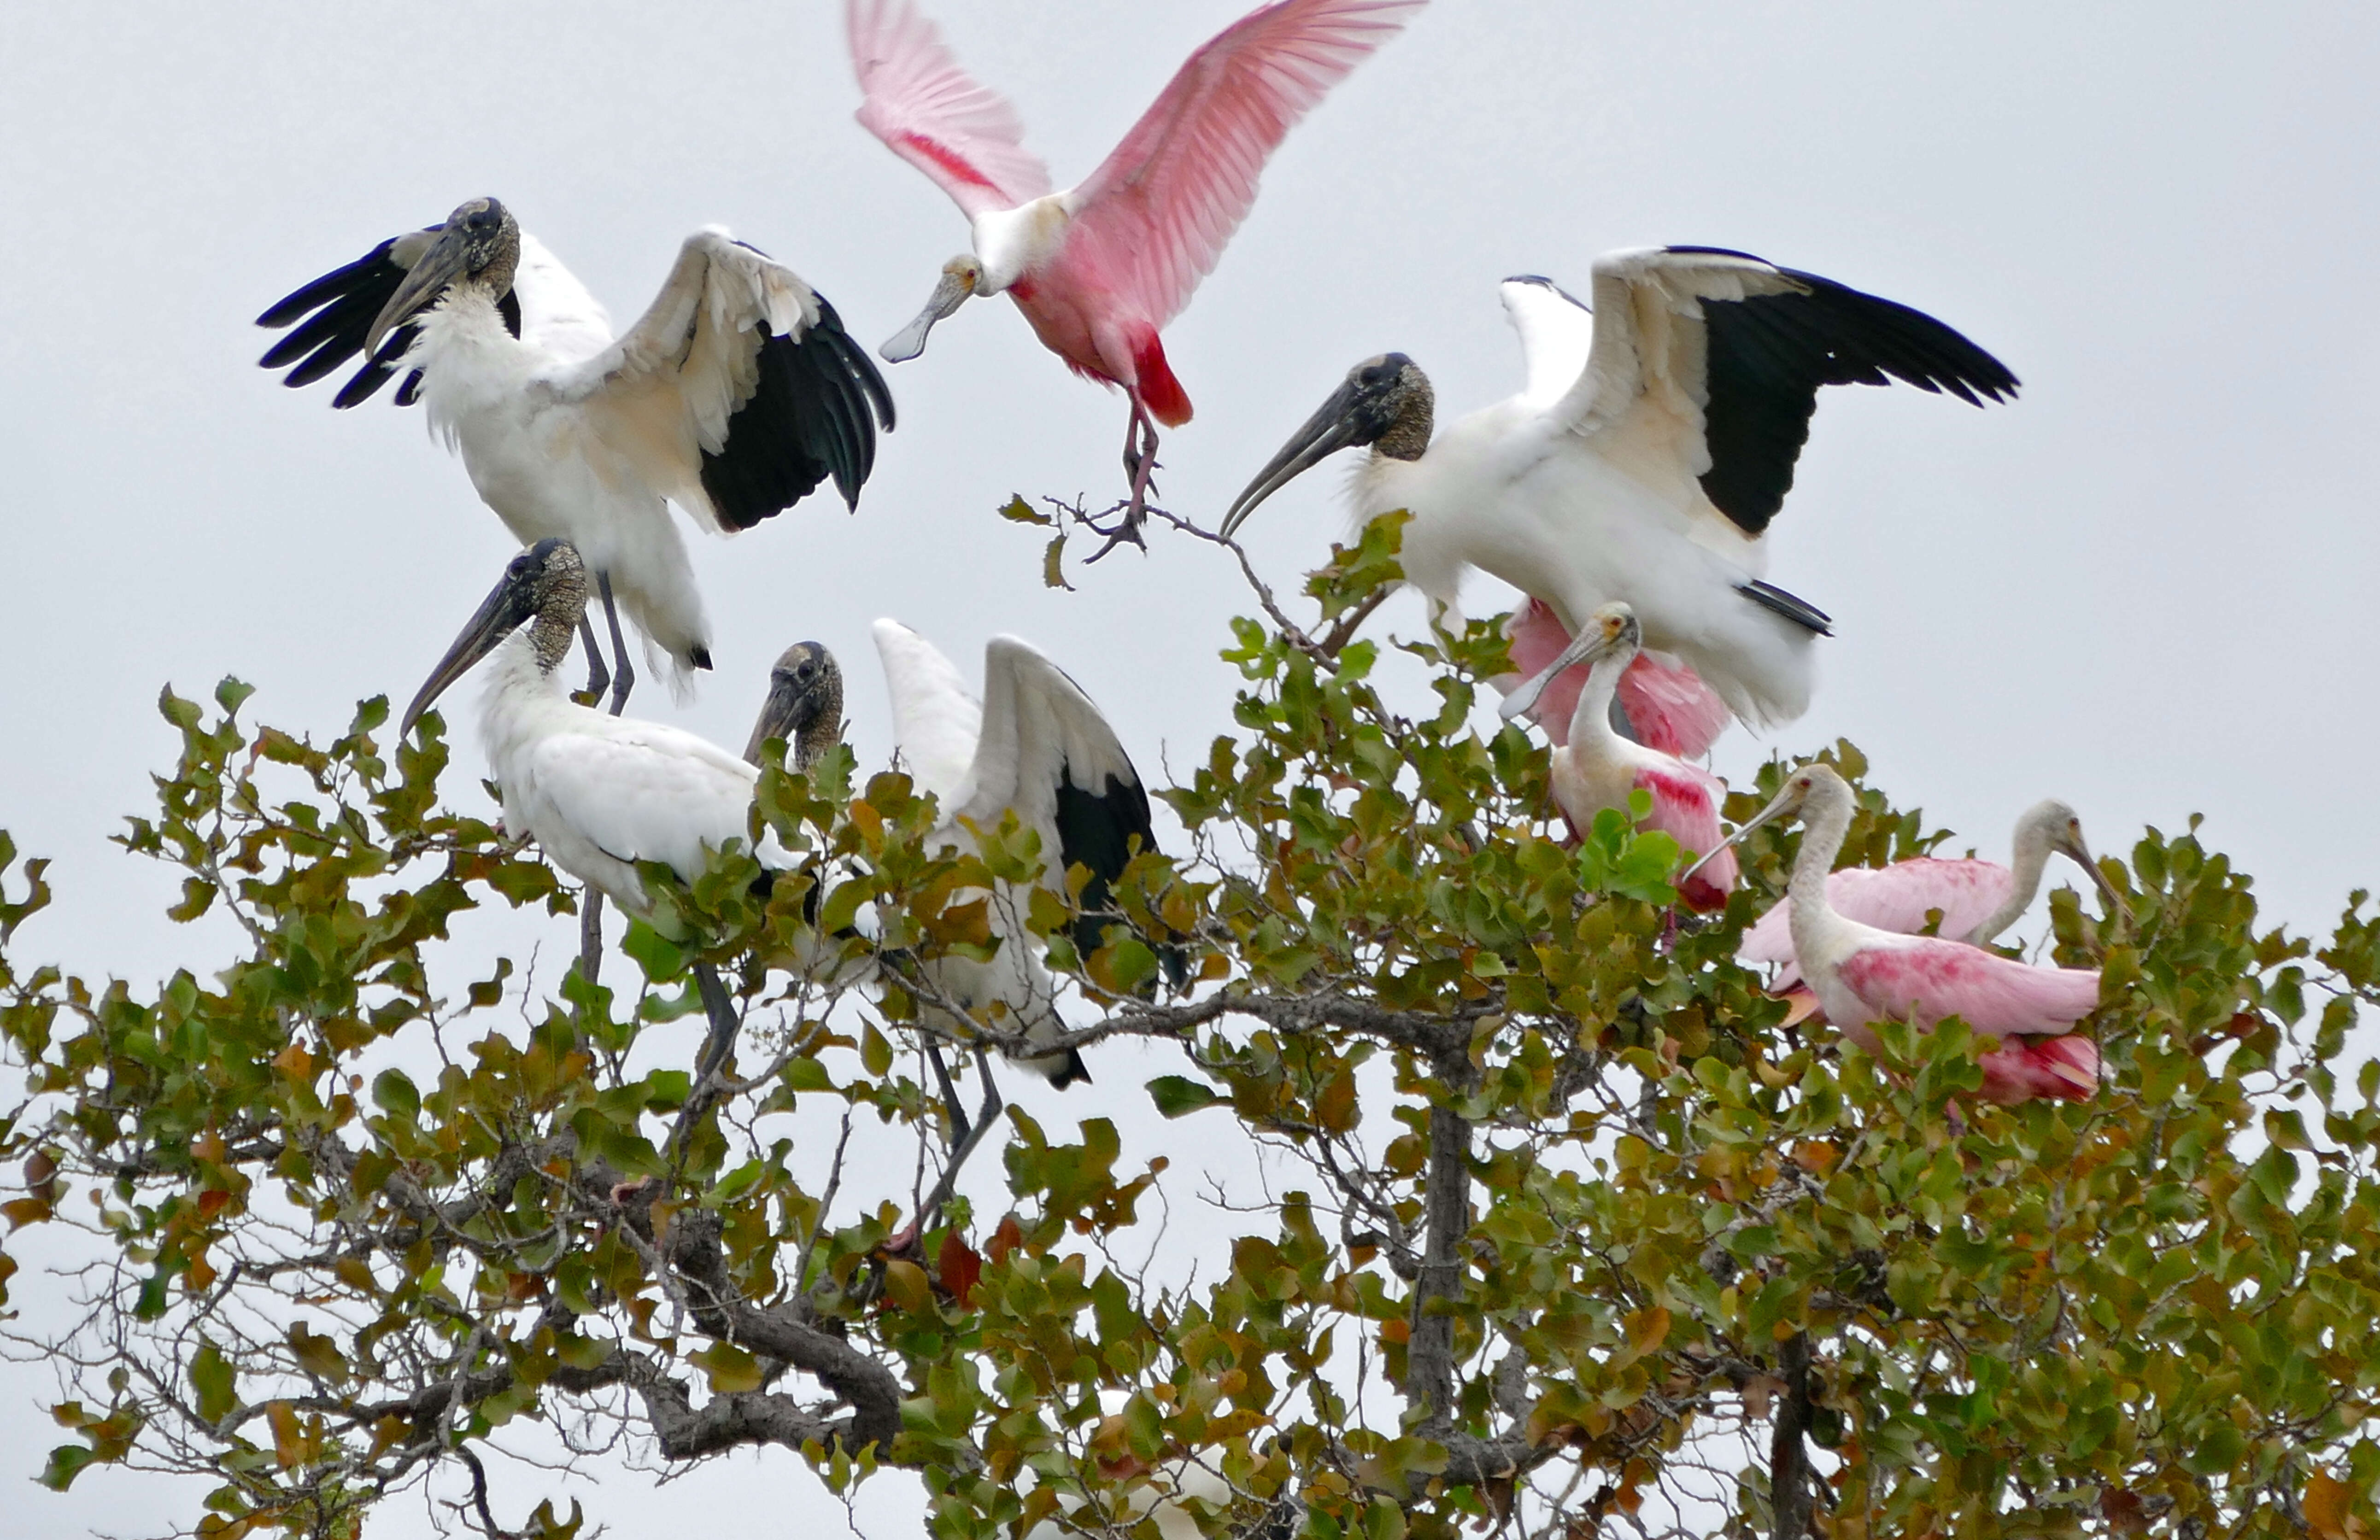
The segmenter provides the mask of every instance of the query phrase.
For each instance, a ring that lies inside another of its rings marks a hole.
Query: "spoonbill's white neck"
[[[1073,215],[1063,193],[1053,193],[1010,210],[986,211],[973,220],[972,244],[982,271],[975,291],[980,296],[1004,292],[1023,275],[1055,257],[1065,242]]]
[[[1835,775],[1814,776],[1801,809],[1803,833],[1789,885],[1791,925],[1797,954],[1808,961],[1824,951],[1818,942],[1846,923],[1828,901],[1827,883],[1849,831],[1854,807],[1850,786]]]

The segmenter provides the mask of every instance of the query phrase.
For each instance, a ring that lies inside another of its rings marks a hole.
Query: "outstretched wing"
[[[1062,891],[1068,867],[1080,863],[1092,874],[1080,897],[1087,912],[1106,908],[1110,887],[1137,850],[1154,848],[1148,801],[1139,775],[1103,715],[1074,681],[1036,649],[1014,637],[1000,636],[987,645],[983,729],[971,772],[953,811],[987,828],[1013,809],[1022,824],[1039,832],[1045,859],[1044,885]],[[1076,948],[1085,957],[1099,947],[1104,920],[1088,913],[1075,928]]]
[[[1586,366],[1551,414],[1577,432],[1609,436],[1609,455],[1623,463],[1639,454],[1689,468],[1716,509],[1747,536],[1759,536],[1782,504],[1822,385],[1903,382],[1979,405],[2013,396],[2019,381],[2003,364],[1952,328],[1908,307],[1740,252],[1710,248],[1670,246],[1609,253],[1594,264],[1594,337]]]
[[[1069,195],[1075,220],[1062,261],[1084,263],[1148,322],[1160,327],[1180,311],[1253,204],[1264,164],[1293,125],[1368,54],[1393,36],[1426,0],[1280,0],[1248,14],[1196,51],[1107,160]]]
[[[1526,381],[1521,398],[1525,405],[1544,409],[1560,401],[1587,366],[1594,335],[1594,320],[1587,307],[1547,278],[1535,274],[1508,277],[1500,286],[1500,297],[1522,346]]]
[[[1050,174],[1041,160],[1022,148],[1023,127],[1010,103],[961,70],[937,29],[907,0],[846,0],[846,28],[854,69],[865,97],[856,120],[902,158],[929,176],[969,215],[1015,207],[1051,191]]]
[[[895,746],[918,794],[935,795],[946,819],[958,808],[958,794],[967,781],[976,758],[984,711],[950,660],[916,631],[890,618],[875,621],[873,634],[891,700]]]
[[[306,285],[276,303],[257,318],[259,326],[290,329],[259,361],[269,370],[292,365],[284,382],[293,389],[312,383],[360,356],[369,326],[440,231],[436,226],[383,241],[364,256]],[[565,360],[585,358],[612,344],[609,316],[583,285],[541,243],[524,232],[513,287],[498,306],[514,335]],[[398,372],[419,328],[409,324],[393,331],[374,358],[364,361],[334,398],[334,406],[346,409],[369,399]],[[395,397],[400,406],[414,404],[421,382],[419,370],[410,372]]]
[[[539,379],[556,401],[582,406],[598,438],[628,459],[646,482],[722,531],[740,531],[790,506],[831,476],[849,506],[872,468],[877,426],[892,427],[892,400],[872,361],[847,335],[831,306],[794,273],[715,226],[690,236],[651,308],[614,344],[587,358],[546,369]]]

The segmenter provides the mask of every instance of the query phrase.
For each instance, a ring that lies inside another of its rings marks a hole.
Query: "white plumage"
[[[2013,391],[2014,376],[1956,332],[1909,309],[1742,254],[1694,247],[1613,252],[1594,264],[1594,314],[1542,277],[1507,280],[1501,297],[1523,346],[1527,380],[1521,393],[1460,419],[1433,440],[1434,401],[1426,375],[1401,353],[1366,360],[1243,492],[1224,522],[1228,535],[1272,491],[1339,447],[1374,446],[1351,484],[1356,521],[1407,509],[1402,560],[1405,576],[1440,606],[1454,607],[1467,570],[1481,568],[1548,604],[1573,635],[1601,605],[1624,601],[1641,620],[1646,647],[1684,659],[1737,714],[1757,724],[1792,719],[1808,706],[1812,642],[1828,622],[1815,609],[1759,581],[1767,563],[1761,537],[1786,492],[1820,384],[1901,380],[1973,401]]]

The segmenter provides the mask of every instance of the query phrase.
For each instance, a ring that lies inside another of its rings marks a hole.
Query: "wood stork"
[[[743,758],[754,766],[763,763],[767,742],[774,739],[786,744],[788,768],[800,772],[812,769],[827,750],[842,740],[844,728],[844,690],[840,663],[822,643],[802,640],[784,649],[771,668],[768,691]]]
[[[1356,521],[1408,509],[1401,559],[1407,577],[1441,608],[1454,605],[1463,572],[1477,566],[1547,603],[1582,649],[1600,644],[1585,621],[1602,603],[1626,601],[1638,615],[1647,647],[1682,658],[1740,718],[1759,725],[1798,717],[1810,698],[1813,638],[1828,631],[1827,614],[1766,582],[1763,535],[1786,494],[1821,385],[1903,382],[1978,404],[2013,394],[2018,381],[2003,365],[1949,327],[1906,307],[1739,252],[1673,246],[1613,252],[1594,263],[1595,314],[1542,277],[1507,279],[1500,296],[1523,345],[1528,382],[1520,394],[1461,419],[1433,442],[1434,394],[1421,369],[1399,352],[1364,361],[1235,500],[1221,528],[1228,537],[1275,491],[1339,448],[1370,445],[1352,489]],[[1520,691],[1525,710],[1547,678],[1577,661],[1567,656]]]
[[[714,852],[747,838],[757,770],[750,763],[680,728],[601,712],[570,700],[555,676],[583,621],[590,589],[588,566],[569,541],[547,537],[517,556],[425,681],[400,721],[401,737],[455,681],[493,652],[480,717],[480,735],[501,795],[506,830],[532,837],[549,860],[635,916],[649,918],[652,908],[636,863],[660,861],[689,883],[703,874]],[[694,1080],[699,1089],[725,1061],[738,1020],[715,970],[698,961],[693,967],[710,1025]],[[764,834],[755,854],[764,867],[782,870],[794,863],[772,835]],[[840,701],[821,698],[788,708],[795,715],[840,717]],[[681,1134],[697,1104],[690,1100],[679,1122]]]
[[[1642,827],[1669,833],[1687,853],[1710,858],[1694,862],[1691,875],[1681,877],[1679,891],[1690,907],[1706,911],[1723,908],[1738,877],[1736,857],[1724,841],[1720,819],[1727,787],[1717,776],[1679,758],[1621,735],[1611,723],[1611,709],[1621,680],[1635,662],[1641,648],[1641,626],[1627,605],[1617,602],[1600,607],[1587,618],[1596,643],[1580,655],[1589,670],[1576,699],[1564,740],[1553,751],[1549,773],[1554,798],[1575,831],[1585,831],[1603,808],[1627,812],[1632,794],[1642,790],[1652,801]],[[1506,720],[1519,714],[1506,702]]]
[[[874,364],[846,334],[832,307],[792,272],[714,226],[687,236],[656,301],[625,334],[614,339],[603,309],[492,198],[465,201],[441,227],[399,236],[292,293],[258,318],[261,325],[291,329],[261,360],[301,387],[362,357],[334,405],[352,407],[406,370],[396,400],[425,403],[432,429],[458,450],[477,491],[526,546],[552,537],[569,540],[593,572],[611,628],[614,666],[607,672],[589,633],[593,690],[610,683],[616,712],[635,679],[619,626],[621,608],[667,660],[674,687],[710,663],[710,633],[669,501],[720,533],[738,532],[793,505],[829,478],[853,507],[872,467],[877,428],[893,426],[892,402]]]
[[[2006,1105],[2041,1097],[2088,1099],[2098,1087],[2099,1055],[2091,1038],[2067,1030],[2096,1008],[2099,971],[2033,965],[1956,940],[1904,934],[1862,923],[1839,913],[1829,900],[1829,876],[1852,821],[1854,802],[1850,787],[1831,768],[1816,763],[1795,772],[1772,802],[1733,835],[1730,843],[1768,822],[1798,813],[1805,826],[1785,900],[1795,955],[1828,1016],[1849,1038],[1874,1051],[1878,1043],[1874,1025],[1889,1019],[1909,1020],[1923,1029],[1954,1013],[1979,1034],[2000,1038],[2001,1047],[1981,1057],[1985,1097]]]
[[[1865,925],[1902,934],[1920,934],[1938,912],[1936,933],[1981,947],[1988,944],[2023,916],[2039,891],[2051,855],[2063,855],[2080,866],[2107,900],[2111,914],[2121,912],[2121,900],[2089,852],[2076,811],[2061,800],[2045,799],[2019,817],[2012,836],[2012,867],[1984,859],[1917,857],[1879,868],[1850,867],[1831,873],[1827,885],[1828,901],[1839,914]],[[1803,976],[1795,959],[1788,909],[1779,905],[1746,930],[1737,956],[1748,964],[1779,964],[1775,986],[1780,992],[1797,987]]]
[[[969,827],[989,830],[1010,812],[1038,837],[1045,863],[1040,884],[1064,895],[1071,867],[1088,869],[1072,940],[1086,959],[1102,944],[1111,886],[1137,850],[1156,848],[1143,781],[1108,722],[1082,689],[1043,654],[1015,637],[995,636],[985,649],[985,697],[979,705],[951,661],[915,631],[888,618],[877,621],[873,633],[891,697],[897,750],[917,790],[935,795],[944,819],[935,837],[945,848],[959,849]],[[951,955],[934,963],[934,985],[971,1017],[1002,1016],[1031,1043],[1046,1043],[1066,1029],[1056,1009],[1057,988],[1023,921],[1025,898],[1006,891],[992,894],[993,927],[1003,941],[989,963]],[[1060,1088],[1090,1076],[1078,1049],[1019,1059]],[[765,715],[757,734],[782,736]]]
[[[1160,422],[1171,429],[1191,420],[1191,402],[1169,368],[1159,333],[1184,307],[1254,202],[1263,164],[1298,119],[1369,53],[1395,34],[1426,0],[1282,0],[1258,7],[1197,49],[1103,164],[1075,188],[1054,192],[1047,166],[1022,146],[1022,124],[1007,101],[968,77],[911,0],[846,0],[847,35],[864,100],[857,121],[948,192],[970,219],[972,250],[948,261],[924,310],[880,350],[893,363],[917,357],[932,327],[973,295],[1009,294],[1044,344],[1079,374],[1123,388],[1131,402],[1123,459],[1132,491],[1108,545],[1138,536]]]

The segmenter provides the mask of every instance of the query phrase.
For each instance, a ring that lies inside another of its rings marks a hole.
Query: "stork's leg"
[[[617,716],[621,714],[636,679],[617,611],[608,570],[597,574],[598,588],[606,614],[614,666],[610,714]]]
[[[585,891],[581,907],[581,946],[579,966],[582,976],[590,985],[598,982],[603,940],[601,918],[603,896],[600,891],[590,887]]]
[[[696,962],[691,966],[710,1027],[698,1061],[688,1096],[672,1133],[669,1148],[676,1150],[691,1127],[718,1097],[719,1088],[712,1084],[714,1076],[722,1070],[735,1040],[741,1024],[732,1000],[715,969],[708,963]]]
[[[916,1231],[919,1236],[931,1228],[953,1190],[961,1170],[1006,1108],[990,1071],[989,1058],[983,1049],[977,1049],[974,1055],[986,1094],[972,1126],[956,1146],[934,1189],[921,1207]],[[958,1111],[954,1093],[945,1073],[943,1082],[954,1124],[964,1125],[964,1115]],[[943,1068],[938,1056],[934,1059],[938,1072]]]
[[[937,1079],[951,1126],[950,1146],[953,1150],[964,1145],[970,1136],[970,1125],[965,1110],[960,1105],[955,1087],[937,1044],[929,1040],[925,1045],[925,1052]]]
[[[600,702],[611,685],[611,673],[591,624],[582,615],[579,627],[581,642],[587,655],[589,673],[585,693],[590,705]]]

